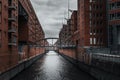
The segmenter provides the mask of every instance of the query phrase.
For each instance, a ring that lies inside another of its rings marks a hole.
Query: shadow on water
[[[73,65],[60,56],[58,55],[59,54],[53,51],[49,51],[44,57],[37,61],[30,67],[24,71],[22,72],[13,79],[11,80],[95,80],[92,77],[85,73],[81,71],[81,72]]]

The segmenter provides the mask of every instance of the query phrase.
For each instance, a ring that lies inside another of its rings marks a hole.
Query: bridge
[[[76,45],[72,44],[74,45],[68,44],[64,44],[60,41],[62,40],[56,37],[47,37],[49,38],[44,38],[39,40],[39,41],[43,41],[45,43],[42,45],[36,45],[39,47],[45,47],[47,51],[51,51],[51,50],[55,51],[59,49],[57,48],[76,48]],[[51,45],[48,41],[48,40],[51,40],[50,43],[51,41]],[[56,44],[54,43],[59,42]],[[56,40],[56,42],[53,41]],[[46,42],[47,42],[47,43],[46,44]],[[59,43],[59,44],[58,45],[58,43]]]
[[[44,38],[39,40],[39,41],[43,41],[45,43],[42,45],[36,45],[39,47],[45,47],[46,51],[52,51],[50,50],[57,51],[58,50],[58,46],[53,43],[55,43],[54,40],[58,41],[56,40],[60,39],[56,37],[47,37],[49,38]],[[49,43],[48,40],[51,40]]]

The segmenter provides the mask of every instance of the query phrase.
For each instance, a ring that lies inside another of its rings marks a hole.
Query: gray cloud
[[[46,37],[58,37],[59,32],[62,27],[62,22],[64,22],[63,19],[65,14],[66,17],[67,15],[67,6],[68,8],[67,4],[67,0],[31,0],[33,6],[40,22],[45,33]],[[76,9],[77,5],[76,7],[77,3],[77,0],[70,0],[70,9]]]

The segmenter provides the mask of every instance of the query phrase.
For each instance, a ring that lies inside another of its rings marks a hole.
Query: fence
[[[90,54],[92,59],[93,57],[95,59],[107,61],[120,63],[120,52],[119,54],[120,51],[118,50],[112,50],[109,48],[89,48],[91,49],[86,49],[86,53]]]

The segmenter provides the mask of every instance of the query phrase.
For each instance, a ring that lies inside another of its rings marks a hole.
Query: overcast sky
[[[31,2],[34,8],[40,22],[45,33],[45,36],[48,37],[58,37],[59,32],[62,27],[62,22],[66,22],[62,19],[64,19],[64,14],[67,18],[68,3],[68,0],[31,0]],[[75,10],[77,9],[77,0],[69,0],[70,2],[70,9]]]

